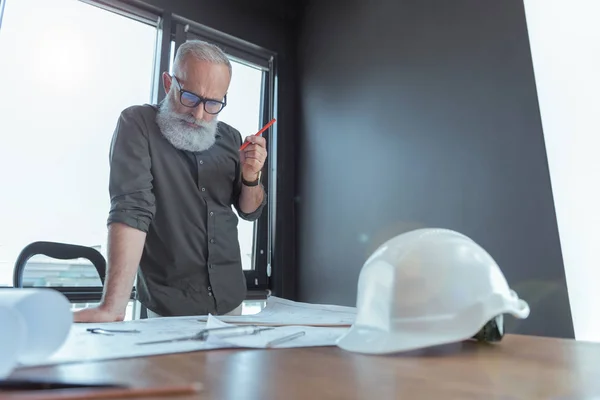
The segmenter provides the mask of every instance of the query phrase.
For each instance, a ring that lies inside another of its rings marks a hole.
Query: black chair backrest
[[[35,255],[45,255],[54,259],[71,260],[82,258],[89,260],[95,267],[99,275],[102,285],[104,285],[106,270],[106,261],[100,252],[93,248],[79,245],[60,243],[54,242],[38,241],[27,245],[20,253],[15,263],[13,275],[13,286],[16,288],[23,288],[23,273],[28,260]]]

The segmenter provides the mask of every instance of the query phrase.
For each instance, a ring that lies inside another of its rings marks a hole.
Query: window
[[[276,115],[272,95],[274,86],[273,55],[267,51],[170,15],[153,15],[118,0],[4,0],[0,0],[0,52],[3,61],[0,65],[0,75],[6,77],[0,105],[0,286],[11,286],[14,263],[20,251],[33,241],[54,241],[95,247],[106,257],[106,221],[110,204],[108,195],[109,147],[119,114],[125,108],[135,104],[154,103],[164,98],[160,74],[170,67],[177,44],[189,38],[200,38],[219,45],[233,60],[233,77],[228,96],[228,105],[218,118],[238,129],[244,137],[253,134]],[[92,264],[84,260],[66,261],[37,255],[27,263],[24,285],[92,288],[77,300],[89,305],[99,300],[101,283]],[[256,223],[240,220],[238,227],[243,264],[249,289],[267,289],[270,252],[268,228],[272,220],[272,203]],[[275,154],[274,148],[269,147],[268,164],[263,171],[263,183],[272,202],[269,174]],[[270,146],[275,142],[276,127],[264,134]]]
[[[241,40],[217,33],[206,27],[192,23],[186,20],[175,20],[173,29],[175,33],[170,44],[172,59],[179,44],[191,39],[204,40],[218,45],[228,56],[232,62],[233,72],[229,90],[227,107],[219,114],[219,119],[231,125],[240,131],[242,138],[254,134],[276,115],[273,98],[275,84],[273,54]],[[267,289],[270,272],[271,245],[269,227],[274,220],[272,208],[275,197],[274,185],[270,183],[270,177],[276,158],[276,124],[263,134],[267,141],[268,158],[263,169],[262,181],[268,196],[269,204],[256,222],[250,222],[239,219],[238,234],[248,289]]]
[[[157,25],[146,24],[75,0],[7,0],[0,32],[0,73],[4,78],[3,95],[0,99],[0,211],[0,285],[11,285],[14,262],[22,248],[33,241],[52,241],[94,246],[105,255],[107,213],[109,208],[108,187],[108,158],[110,141],[120,112],[129,105],[149,102],[151,97]],[[93,265],[78,260],[71,262],[53,260],[43,256],[36,256],[28,263],[25,283],[37,286],[101,286]]]
[[[242,136],[242,139],[257,132],[260,128],[262,80],[263,76],[263,71],[254,67],[233,60],[232,65],[233,72],[232,79],[228,93],[228,104],[219,115],[219,119],[239,130]],[[244,270],[254,270],[254,248],[255,226],[256,223],[239,219],[238,230],[238,234],[242,258],[242,265]]]
[[[257,132],[261,127],[261,117],[264,100],[262,94],[264,77],[265,73],[261,68],[238,59],[228,53],[232,64],[232,78],[227,96],[227,105],[219,115],[218,119],[230,125],[240,131],[242,139]],[[256,223],[244,220],[238,217],[239,221],[238,228],[238,235],[242,259],[242,266],[245,271],[254,270],[255,250],[255,237]],[[171,41],[169,70],[171,74],[176,50],[175,42]]]
[[[600,127],[599,118],[600,101],[598,95],[600,91],[600,54],[598,46],[600,39],[600,1],[574,2],[526,0],[524,4],[545,144],[555,206],[575,336],[577,340],[600,342],[600,322],[596,305],[600,303],[600,294],[596,285],[600,280],[600,270],[597,266],[596,255],[598,240],[597,226],[600,221],[597,210],[600,199],[600,160],[597,155]]]

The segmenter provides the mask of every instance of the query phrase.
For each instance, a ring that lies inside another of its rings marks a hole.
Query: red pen
[[[265,125],[262,129],[257,132],[254,136],[259,136],[271,126],[276,120],[274,117],[270,122]],[[250,143],[251,142],[246,142],[244,143],[243,143],[239,150],[240,151],[244,150]]]

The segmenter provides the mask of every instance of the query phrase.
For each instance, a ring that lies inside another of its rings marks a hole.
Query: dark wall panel
[[[299,171],[299,300],[354,305],[358,273],[364,261],[378,245],[392,236],[419,227],[441,227],[457,230],[473,238],[489,251],[502,268],[511,286],[531,305],[532,315],[525,321],[508,320],[508,331],[562,337],[574,337],[533,72],[522,1],[463,0],[361,1],[310,1],[303,18],[299,43],[302,125]]]

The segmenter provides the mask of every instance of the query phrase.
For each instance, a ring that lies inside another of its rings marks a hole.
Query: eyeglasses
[[[178,79],[173,75],[173,80],[176,84],[180,94],[179,99],[181,104],[186,107],[190,108],[194,108],[203,103],[205,112],[212,114],[218,114],[226,105],[227,100],[226,95],[222,101],[201,97],[189,91],[183,90],[181,85]]]

